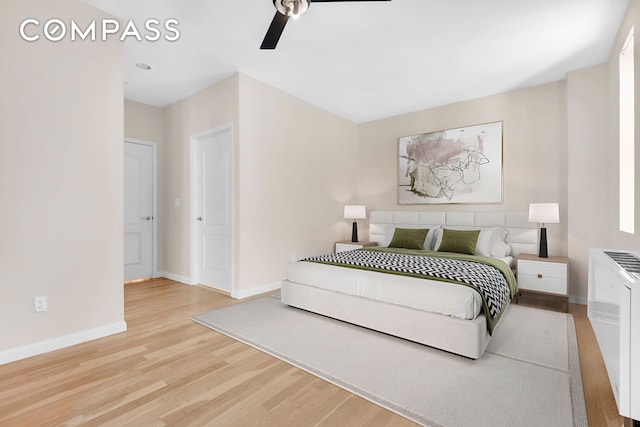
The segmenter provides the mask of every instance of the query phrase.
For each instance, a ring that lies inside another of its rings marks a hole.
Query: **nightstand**
[[[569,259],[566,257],[555,257],[541,258],[536,255],[530,254],[520,254],[517,259],[517,277],[519,293],[515,303],[519,303],[519,296],[525,294],[550,299],[562,303],[564,307],[564,311],[568,312],[568,269]]]
[[[358,249],[361,249],[365,247],[371,247],[379,245],[375,242],[363,241],[356,242],[352,242],[350,239],[345,241],[335,242],[335,253]]]

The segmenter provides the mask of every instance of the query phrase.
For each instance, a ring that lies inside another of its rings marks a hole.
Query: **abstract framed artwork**
[[[502,176],[503,144],[502,121],[494,122],[398,138],[398,204],[436,204],[459,203],[489,204],[502,202]]]

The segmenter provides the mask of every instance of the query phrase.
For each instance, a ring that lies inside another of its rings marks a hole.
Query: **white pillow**
[[[480,230],[480,232],[476,246],[476,254],[481,256],[502,258],[510,255],[511,251],[511,246],[505,241],[508,232],[505,228],[500,226],[492,227],[479,227],[457,226],[448,226],[443,228],[458,230]],[[442,228],[439,228],[434,240],[433,251],[438,249],[442,241]]]
[[[396,228],[421,229],[429,228],[429,231],[424,242],[423,246],[423,250],[433,250],[433,243],[438,229],[442,227],[439,225],[395,225],[388,228],[386,232],[385,237],[382,243],[382,247],[388,247],[393,237]]]
[[[490,256],[495,257],[502,258],[507,257],[511,255],[511,246],[506,242],[506,238],[509,232],[503,227],[493,227],[494,239],[491,248],[490,252]]]

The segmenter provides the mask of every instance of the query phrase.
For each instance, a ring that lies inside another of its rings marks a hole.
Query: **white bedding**
[[[469,287],[440,281],[389,274],[311,262],[297,262],[289,264],[288,280],[293,282],[352,295],[435,313],[447,315],[467,320],[474,319],[480,314],[482,307],[482,300],[478,292]]]

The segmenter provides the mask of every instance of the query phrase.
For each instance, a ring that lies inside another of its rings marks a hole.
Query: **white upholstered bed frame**
[[[479,358],[484,352],[490,340],[483,314],[472,320],[467,320],[346,294],[294,282],[283,280],[281,296],[282,302],[286,304],[430,346],[475,359]],[[439,225],[449,226],[478,227],[503,226],[508,230],[507,242],[512,246],[511,256],[515,257],[520,253],[536,253],[538,240],[537,225],[528,222],[528,212],[480,212],[408,211],[372,211],[370,215],[370,240],[381,244],[388,229],[394,226]]]

